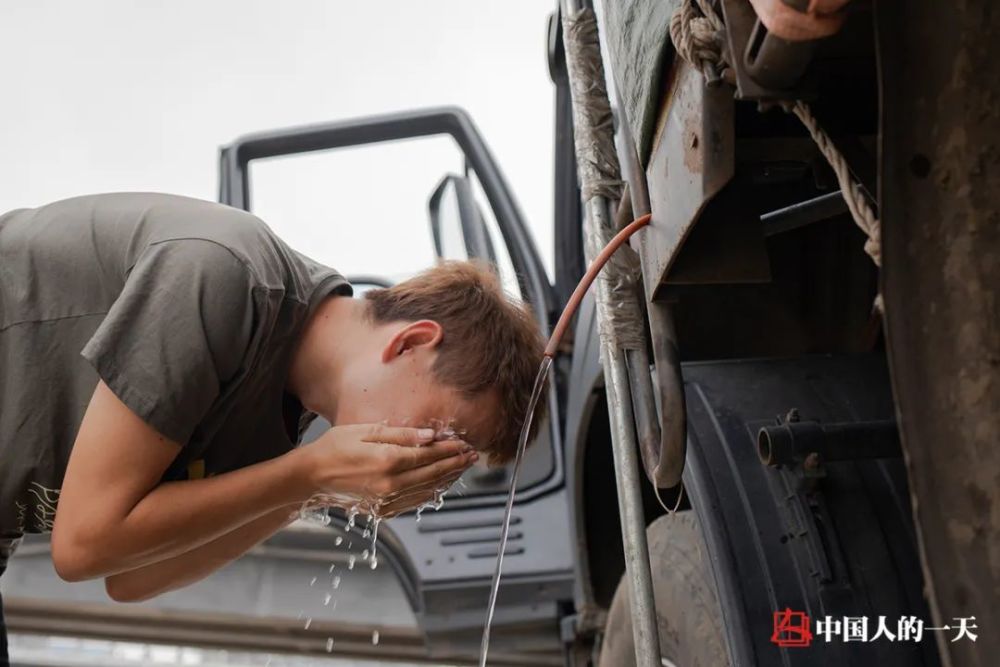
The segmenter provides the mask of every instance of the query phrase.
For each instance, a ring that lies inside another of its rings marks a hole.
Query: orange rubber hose
[[[618,248],[623,244],[637,231],[648,224],[651,218],[651,214],[646,214],[636,219],[619,231],[595,258],[574,290],[553,330],[545,349],[544,356],[554,358],[559,344],[569,326],[572,317],[590,286],[600,271]]]

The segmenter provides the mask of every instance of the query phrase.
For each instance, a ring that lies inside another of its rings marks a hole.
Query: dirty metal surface
[[[753,195],[745,180],[737,177],[710,200],[702,210],[698,222],[693,226],[663,280],[660,289],[661,296],[668,300],[675,298],[683,288],[691,286],[753,284],[768,283],[771,279],[770,265],[763,228],[759,216],[747,203]]]
[[[951,642],[937,633],[945,665],[995,666],[1000,649],[1000,513],[1000,217],[1000,61],[997,57],[996,37],[1000,32],[1000,15],[993,0],[971,0],[955,3],[880,0],[876,5],[883,100],[880,193],[883,254],[882,287],[889,356],[934,625],[955,625],[954,617],[976,616],[979,640]]]
[[[644,282],[648,298],[652,299],[675,259],[685,239],[708,201],[717,194],[732,177],[734,168],[733,90],[727,86],[706,87],[701,73],[689,63],[678,60],[671,67],[651,158],[646,170],[652,221],[645,232],[639,236],[637,247],[642,261]]]

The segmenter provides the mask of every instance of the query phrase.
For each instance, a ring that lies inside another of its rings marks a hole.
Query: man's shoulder
[[[152,206],[147,215],[154,224],[159,224],[155,242],[164,243],[198,242],[213,244],[225,249],[245,265],[259,286],[280,292],[292,300],[308,302],[317,288],[346,282],[336,271],[292,249],[261,219],[249,212],[214,202],[173,195],[151,195]],[[200,256],[211,256],[210,252],[201,251]]]
[[[177,195],[153,193],[129,193],[95,196],[103,199],[100,205],[112,209],[128,209],[128,213],[137,218],[137,236],[143,240],[136,245],[146,249],[162,246],[182,247],[193,261],[211,261],[215,255],[229,254],[247,268],[251,276],[262,286],[280,288],[286,283],[285,269],[290,252],[282,241],[261,219],[249,212],[215,202]]]
[[[262,242],[270,242],[277,238],[264,221],[247,211],[215,202],[177,195],[150,193],[136,193],[125,195],[104,195],[123,199],[121,205],[130,206],[143,222],[151,227],[150,241],[158,241],[190,238],[211,241],[237,250],[254,248]]]

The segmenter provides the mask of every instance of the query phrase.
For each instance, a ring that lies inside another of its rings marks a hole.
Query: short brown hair
[[[390,288],[371,290],[364,294],[370,315],[376,323],[399,321],[433,320],[442,327],[443,336],[433,370],[438,380],[473,399],[494,388],[497,393],[499,412],[494,421],[493,434],[488,442],[475,444],[489,455],[491,464],[504,463],[514,458],[524,415],[543,354],[544,344],[538,326],[527,304],[514,299],[505,293],[492,266],[481,262],[447,261]],[[545,403],[543,399],[533,421],[530,435],[533,439],[544,416]]]

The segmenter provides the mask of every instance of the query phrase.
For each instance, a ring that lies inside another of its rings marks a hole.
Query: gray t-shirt
[[[0,538],[51,529],[69,453],[99,377],[134,413],[165,436],[184,445],[164,479],[187,479],[222,473],[280,455],[293,447],[306,424],[296,422],[302,409],[288,410],[289,398],[283,393],[291,354],[308,317],[322,299],[332,293],[350,294],[351,288],[340,274],[291,250],[255,216],[220,204],[162,194],[106,194],[69,199],[35,209],[20,209],[0,216]]]

